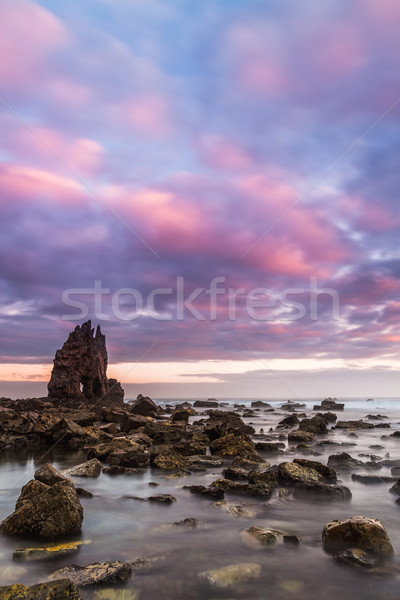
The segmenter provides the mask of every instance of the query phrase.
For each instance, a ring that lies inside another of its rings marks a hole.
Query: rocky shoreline
[[[345,431],[350,440],[357,440],[357,431],[382,430],[380,437],[396,439],[400,435],[381,414],[369,414],[363,419],[346,419],[346,405],[327,398],[310,411],[300,402],[287,402],[276,408],[264,401],[256,401],[250,406],[229,407],[214,400],[160,406],[141,394],[134,403],[124,403],[120,386],[107,379],[105,342],[99,328],[94,338],[90,323],[76,329],[56,357],[49,397],[18,400],[0,399],[0,450],[2,455],[25,451],[40,451],[43,457],[33,479],[24,483],[13,513],[1,516],[0,535],[32,538],[33,546],[14,551],[15,561],[44,561],[57,557],[70,561],[84,542],[69,541],[70,536],[85,530],[85,522],[81,499],[92,494],[74,483],[75,478],[97,478],[103,473],[113,477],[135,477],[150,469],[179,479],[196,474],[203,483],[180,486],[188,493],[225,508],[234,516],[253,517],[247,501],[267,503],[275,498],[296,503],[331,504],[348,507],[348,517],[320,523],[320,548],[337,562],[369,574],[384,575],[398,573],[393,561],[394,549],[384,525],[372,515],[354,515],[351,508],[352,488],[341,481],[344,476],[357,484],[373,486],[386,485],[393,498],[400,498],[400,459],[371,453],[355,456],[346,451],[357,441],[337,442],[334,433]],[[152,561],[148,557],[122,562],[111,556],[108,562],[79,565],[70,563],[49,575],[49,580],[30,587],[17,584],[0,588],[0,599],[34,599],[79,598],[85,589],[95,590],[93,598],[114,598],[113,593],[98,595],[101,587],[116,589],[127,582],[133,573]],[[233,590],[238,582],[255,581],[260,575],[260,563],[247,561],[246,547],[274,547],[282,544],[300,547],[306,543],[299,536],[255,523],[239,531],[244,547],[243,562],[197,573],[200,581],[211,590]],[[86,461],[60,472],[45,460],[46,453],[55,447],[68,452],[76,448],[86,455]],[[92,375],[86,379],[86,389],[78,390],[81,372],[66,397],[55,398],[52,391],[65,389],[69,369],[76,369],[77,354],[84,352],[87,368]],[[176,502],[175,495],[162,493],[141,497],[130,495],[125,498],[167,506]],[[185,518],[173,526],[194,530],[200,525],[195,518]],[[317,459],[332,448],[325,463]],[[226,501],[238,497],[242,503],[236,506]],[[391,470],[391,476],[378,474],[384,467]],[[209,472],[220,475],[210,482],[207,476]],[[262,418],[263,428],[257,427],[257,420]],[[114,385],[119,394],[111,393]],[[91,351],[92,338],[95,351]]]

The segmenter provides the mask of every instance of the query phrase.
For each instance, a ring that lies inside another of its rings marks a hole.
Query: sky
[[[41,0],[0,0],[0,396],[44,395],[54,355],[72,329],[90,318],[107,336],[109,375],[120,379],[128,394],[145,393],[160,397],[204,397],[399,396],[400,268],[400,167],[400,3],[396,0],[170,0]]]

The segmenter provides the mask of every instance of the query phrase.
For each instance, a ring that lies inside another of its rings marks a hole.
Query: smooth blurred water
[[[183,486],[197,483],[205,485],[222,476],[219,468],[178,478],[162,471],[149,469],[134,475],[110,476],[103,474],[97,479],[74,478],[75,483],[93,492],[94,498],[81,498],[84,511],[83,534],[72,539],[91,540],[74,557],[50,562],[15,563],[11,554],[18,547],[41,545],[40,541],[0,536],[0,580],[2,585],[18,582],[32,584],[43,580],[56,569],[72,563],[83,565],[98,561],[131,560],[141,557],[151,557],[155,559],[148,567],[135,574],[124,588],[126,600],[130,598],[127,591],[137,591],[139,600],[214,599],[218,598],[287,600],[299,598],[337,600],[338,594],[349,600],[398,599],[399,576],[374,577],[336,563],[322,550],[321,535],[323,526],[330,520],[359,514],[380,519],[386,527],[395,547],[400,550],[400,507],[394,503],[395,497],[388,491],[391,484],[367,486],[351,481],[350,474],[340,479],[352,489],[353,497],[350,503],[317,504],[281,499],[276,494],[267,502],[249,497],[226,494],[228,504],[244,505],[255,514],[250,518],[232,516],[224,506],[214,506],[213,501],[190,494]],[[358,445],[345,447],[330,446],[318,457],[308,457],[326,463],[329,454],[347,450],[354,457],[361,453],[384,455],[388,452],[393,459],[400,459],[400,438],[381,439],[400,427],[400,402],[394,399],[378,399],[373,401],[345,399],[346,409],[337,417],[344,420],[359,419],[369,413],[386,413],[393,429],[358,430],[357,439],[349,438],[346,431],[336,430],[329,435],[329,439]],[[2,457],[0,463],[0,519],[12,512],[21,487],[32,478],[41,456]],[[200,571],[241,562],[256,562],[262,567],[260,580],[239,584],[230,591],[214,591],[199,580]],[[303,538],[304,543],[296,548],[284,545],[273,548],[255,549],[246,547],[239,532],[252,525],[274,528]],[[244,420],[254,425],[257,434],[262,427],[267,435],[287,413],[278,408],[283,402],[264,399],[278,409],[274,414],[258,410],[255,417]],[[46,459],[61,470],[86,460],[84,451],[67,454],[57,447]],[[123,498],[127,495],[147,497],[156,493],[172,493],[178,501],[169,507]],[[194,516],[200,523],[197,529],[179,528],[172,523]],[[266,457],[272,464],[290,460],[301,454],[290,454],[286,456]],[[306,400],[307,409],[300,409],[309,414],[316,400]],[[252,400],[232,399],[230,403],[249,404]],[[376,451],[368,447],[374,444],[384,445],[384,450]],[[375,474],[390,475],[390,469],[385,467]],[[85,598],[94,598],[94,591],[84,591]],[[271,438],[276,439],[280,432],[271,432]],[[158,483],[157,487],[148,486],[150,482]]]

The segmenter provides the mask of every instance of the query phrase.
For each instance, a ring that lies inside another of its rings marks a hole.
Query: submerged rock
[[[90,543],[89,541],[79,541],[75,542],[72,542],[61,544],[54,546],[36,547],[20,549],[14,551],[13,556],[14,560],[23,561],[51,560],[61,558],[77,553],[82,545]]]
[[[212,499],[219,500],[224,498],[224,489],[219,488],[215,487],[208,487],[200,485],[192,485],[190,486],[184,486],[184,489],[188,489],[191,493]]]
[[[230,565],[221,568],[209,570],[199,573],[199,578],[216,588],[224,590],[234,588],[239,583],[260,578],[261,570],[261,565],[254,563],[238,563],[240,564]]]
[[[336,425],[337,430],[338,429],[370,429],[374,428],[374,425],[370,423],[365,422],[361,420],[356,421],[352,420],[354,421],[338,421]]]
[[[132,572],[132,568],[130,564],[117,561],[102,563],[94,563],[83,567],[75,565],[65,567],[54,572],[50,577],[51,580],[62,578],[71,580],[76,586],[81,587],[98,584],[124,584],[131,576]]]
[[[324,526],[322,536],[324,549],[329,553],[335,553],[346,550],[355,548],[373,554],[383,556],[389,556],[393,554],[394,550],[385,528],[380,521],[370,518],[362,516],[357,516],[346,519],[333,521]]]
[[[298,429],[293,431],[288,434],[288,441],[291,442],[298,442],[305,443],[310,442],[314,440],[314,433],[313,433],[309,431],[305,431]]]
[[[300,422],[299,427],[300,430],[310,432],[316,434],[325,434],[329,431],[326,426],[326,421],[322,415],[318,414],[313,417],[304,419]]]
[[[385,484],[394,482],[396,479],[392,477],[379,476],[371,475],[364,475],[352,474],[351,478],[353,482],[354,481],[368,485]]]
[[[63,472],[65,476],[84,477],[98,477],[102,470],[102,464],[98,459],[94,458],[86,462],[78,465],[67,470]]]
[[[353,458],[346,452],[336,454],[328,456],[328,466],[336,470],[348,471],[363,467],[365,466],[363,462],[359,460]]]
[[[80,532],[83,519],[83,510],[77,493],[72,483],[67,480],[55,483],[39,494],[29,498],[25,501],[8,517],[0,524],[0,532],[7,535],[15,535],[36,536],[42,538],[55,538]]]
[[[274,546],[278,544],[283,543],[284,537],[283,533],[279,531],[273,529],[265,528],[261,528],[256,526],[252,526],[247,528],[240,533],[244,541],[248,543],[256,543],[262,546]]]
[[[63,580],[54,581],[50,583],[43,583],[29,587],[20,584],[4,587],[0,587],[0,600],[82,600],[75,585],[73,582],[67,579],[61,579]]]

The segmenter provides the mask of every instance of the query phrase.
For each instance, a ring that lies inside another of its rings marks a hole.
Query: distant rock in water
[[[122,405],[124,394],[121,384],[114,379],[108,379],[106,375],[108,360],[105,337],[98,325],[95,335],[90,320],[81,326],[77,326],[74,331],[69,334],[68,338],[61,349],[57,350],[54,361],[54,365],[48,387],[48,395],[50,400],[73,400],[95,402],[101,401],[105,405]]]

